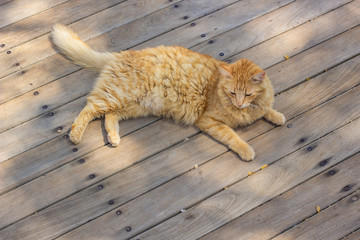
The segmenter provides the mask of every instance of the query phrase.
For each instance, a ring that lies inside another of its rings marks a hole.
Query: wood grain
[[[360,239],[360,231],[359,229],[354,232],[348,235],[344,238],[341,240],[356,240]]]
[[[355,189],[360,186],[360,181],[358,174],[360,167],[358,163],[360,154],[356,155],[337,165],[329,168],[314,178],[309,180],[294,188],[284,194],[279,196],[232,221],[218,229],[199,239],[202,240],[233,239],[233,240],[248,239],[260,240],[265,239],[270,239],[294,225],[299,223],[315,214],[316,214],[316,206],[320,206],[321,210],[325,208],[350,194]],[[335,169],[337,171],[335,175],[329,175],[329,171]],[[351,186],[350,190],[344,190],[344,186]],[[333,159],[329,159],[325,165],[325,169],[329,163]],[[314,168],[322,168],[320,164]]]
[[[275,36],[304,23],[329,11],[349,2],[349,0],[331,1],[322,0],[318,1],[310,0],[301,0],[285,6],[278,10],[258,18],[246,25],[241,26],[211,39],[214,43],[213,44],[203,43],[195,47],[194,50],[197,51],[215,56],[220,59],[226,59],[252,46],[256,45],[270,37],[267,36]],[[234,41],[237,39],[241,39],[241,41]],[[223,52],[223,56],[218,55]],[[226,50],[223,46],[227,46]]]
[[[294,0],[268,1],[262,0],[260,1],[240,1],[233,4],[192,22],[196,26],[193,26],[186,24],[164,34],[144,42],[134,47],[134,49],[141,49],[149,47],[154,47],[160,44],[165,45],[178,45],[190,48],[200,43],[207,44],[207,40],[213,37],[256,19],[273,11],[278,10],[275,12],[282,11],[281,7],[290,3]],[[201,38],[201,34],[205,34],[205,36]]]
[[[309,152],[306,147],[299,150],[274,163],[265,169],[250,176],[194,206],[183,213],[181,213],[170,219],[135,237],[134,239],[196,239],[238,217],[267,201],[279,195],[321,172],[323,170],[317,166],[320,161],[332,156],[329,166],[337,163],[359,151],[360,148],[356,142],[360,135],[360,120],[358,119],[329,135],[311,144],[315,148]],[[249,163],[255,167],[251,170],[259,169],[261,167],[257,161]],[[260,164],[270,163],[272,160],[261,158]],[[242,177],[247,176],[246,171],[243,170]],[[198,171],[202,171],[200,167]],[[169,194],[161,196],[169,196]]]
[[[108,29],[105,34],[92,34],[93,31],[100,27],[101,30],[101,25],[94,25],[97,27],[87,29],[89,19],[85,19],[70,25],[71,28],[76,31],[83,40],[93,39],[89,43],[94,49],[102,51],[119,51],[124,49],[122,44],[129,44],[130,41],[134,41],[133,44],[137,44],[170,30],[194,19],[208,14],[218,9],[236,1],[237,0],[225,0],[220,2],[212,0],[210,2],[204,0],[193,2],[195,1],[186,0],[179,3],[157,11],[153,12],[154,9],[146,7],[150,4],[142,4],[138,6],[129,5],[135,10],[125,11],[129,9],[122,9],[121,13],[126,16],[125,21],[120,27],[110,30]],[[20,45],[12,49],[12,54],[7,54],[6,52],[0,53],[0,78],[4,77],[14,72],[11,67],[14,65],[6,55],[12,55],[23,68],[56,54],[49,39],[48,34]],[[147,13],[139,16],[136,9],[145,11]],[[184,12],[192,16],[187,19],[183,19]],[[98,22],[98,17],[94,15],[90,17]],[[144,29],[140,32],[131,30],[138,28]],[[108,24],[104,24],[105,29],[112,26]],[[163,6],[164,0],[161,0],[160,6]],[[112,12],[119,17],[119,12]],[[150,13],[145,9],[151,9]],[[176,5],[182,7],[173,7]],[[104,18],[105,21],[109,18]]]
[[[273,65],[275,61],[278,62],[284,61],[284,55],[291,57],[332,37],[358,25],[360,21],[360,1],[354,1],[328,13],[311,20],[305,24],[283,33],[253,48],[248,49],[229,58],[232,63],[242,58],[247,58],[257,63],[263,68],[267,68]]]
[[[342,96],[338,98],[341,100],[335,101],[333,100],[324,105],[309,112],[303,116],[298,118],[294,121],[292,123],[297,132],[289,131],[286,127],[282,128],[276,128],[269,132],[265,134],[258,137],[250,142],[254,147],[258,154],[257,161],[252,162],[249,166],[252,171],[260,168],[265,162],[267,163],[272,162],[283,156],[285,156],[287,152],[291,152],[296,150],[306,143],[298,143],[298,139],[290,140],[289,139],[292,135],[307,134],[307,140],[306,142],[315,140],[338,126],[340,126],[356,116],[360,115],[360,109],[356,110],[357,106],[354,104],[353,109],[349,110],[347,114],[341,114],[341,118],[337,118],[337,115],[328,116],[330,118],[326,120],[333,123],[332,125],[320,126],[321,122],[318,120],[319,116],[323,116],[324,112],[329,112],[329,109],[333,109],[339,104],[346,104],[356,99],[351,97],[360,91],[360,87],[356,87],[356,92],[351,92],[355,90],[353,90]],[[74,209],[68,212],[61,212],[58,210],[54,210],[58,205],[52,206],[41,214],[35,216],[39,216],[41,222],[44,216],[49,216],[49,212],[56,212],[56,218],[59,222],[57,223],[53,221],[48,227],[47,235],[51,232],[55,232],[59,229],[64,228],[68,229],[68,227],[64,227],[65,222],[60,219],[68,219],[73,217],[69,217],[69,214],[76,216],[82,216],[81,219],[88,219],[87,214],[91,213],[92,217],[95,213],[91,211],[83,211],[77,207],[74,206],[78,203],[69,200],[74,207]],[[216,186],[214,182],[211,182],[210,185],[206,185],[205,182],[201,181],[205,189],[200,189],[196,196],[204,198],[206,196],[210,195],[215,190],[208,186]],[[153,213],[146,218],[143,213],[141,220],[147,222],[143,224],[143,230],[150,226],[151,226],[162,220],[155,218]],[[58,174],[56,169],[55,172],[50,173],[43,181],[47,183],[48,182],[54,182],[56,183],[61,182],[61,177],[64,171],[60,171],[61,175]],[[162,194],[156,191],[152,191],[150,196],[146,195],[140,199],[151,199],[151,204],[153,204],[154,196],[168,196],[172,199],[167,200],[172,203],[177,202],[170,197],[174,195],[168,193]],[[241,176],[237,175],[232,178],[226,178],[231,182],[222,183],[219,179],[215,182],[220,182],[221,184],[225,186],[236,181],[236,179],[241,179]],[[29,224],[33,224],[37,226],[40,223],[36,221],[34,217],[31,217],[29,221],[22,222],[21,225],[25,225],[29,228]],[[318,124],[315,124],[306,130],[303,129],[305,124],[304,119],[309,119],[306,121],[310,121],[318,122]],[[282,146],[282,148],[275,153],[267,148],[273,148],[273,145]],[[167,186],[159,188],[163,189],[170,189],[172,192],[175,188],[177,192],[181,193],[178,187],[172,187]],[[243,174],[247,174],[249,168],[245,169],[243,165],[242,168],[247,171],[239,171],[239,169],[236,170],[236,174],[240,173]],[[9,201],[6,199],[16,199],[16,197],[12,198],[8,197],[5,197],[6,205],[14,204],[14,201],[7,202]],[[97,225],[100,224],[101,225],[104,230],[110,230],[105,227],[105,223],[101,220],[101,224],[96,221],[94,224]],[[225,155],[230,156],[234,161],[238,162],[238,159],[231,153]],[[22,187],[8,193],[13,194],[16,192],[23,192]],[[11,213],[8,214],[7,219],[12,218],[9,216],[17,216],[13,209]],[[185,184],[182,181],[180,185],[185,186],[184,191],[189,188],[189,184]],[[41,199],[35,200],[37,196],[34,196],[30,199],[34,199],[35,202],[40,204],[42,200]],[[223,179],[221,173],[212,173],[209,175],[213,176],[216,175]],[[43,184],[33,182],[31,185],[38,187]],[[14,225],[17,228],[22,228],[17,223],[6,229],[11,229]],[[19,212],[19,214],[24,214],[28,210],[22,209]],[[174,209],[171,207],[172,211],[168,212],[168,216],[174,214]],[[70,198],[79,199],[83,199],[83,197],[79,197],[75,195]],[[66,188],[61,191],[63,196],[65,191],[68,191],[68,185]],[[153,175],[147,170],[145,174],[146,176]],[[86,193],[89,189],[85,191],[84,196],[88,196],[92,193]],[[120,187],[115,184],[114,189],[120,189]],[[140,204],[145,204],[144,200],[139,200]],[[135,221],[141,221],[137,218],[140,216],[137,215],[133,218],[138,220]],[[219,169],[219,167],[214,167],[214,166],[208,169]],[[61,186],[56,186],[56,190],[57,188],[60,192]],[[89,229],[94,229],[94,226],[89,225]],[[274,136],[282,136],[278,137],[274,142]],[[104,156],[105,152],[97,155]],[[77,212],[75,208],[79,209],[82,212]],[[127,216],[128,221],[125,223],[129,224],[129,216]],[[201,199],[194,199],[195,203]],[[131,209],[138,209],[138,207],[131,207]],[[158,217],[164,217],[165,213],[164,213]],[[46,186],[41,187],[41,189],[45,190]],[[70,205],[65,208],[70,210]],[[106,225],[112,226],[107,221]],[[358,148],[355,148],[351,145],[354,151]],[[125,230],[127,238],[129,235]],[[155,176],[159,174],[158,170],[155,175]],[[69,224],[75,224],[70,222],[66,221]],[[124,149],[129,149],[126,145]],[[222,165],[224,160],[220,160]],[[123,179],[119,177],[116,177],[116,179]],[[189,207],[192,203],[187,203]],[[137,185],[141,182],[136,181]],[[73,176],[74,174],[65,174]],[[71,182],[80,182],[78,180]],[[26,188],[29,188],[30,185],[27,185]],[[109,198],[109,195],[104,195],[108,198]],[[114,170],[114,166],[112,166],[112,170]],[[99,215],[102,213],[98,213],[95,215]],[[88,232],[91,230],[87,230],[84,232]],[[33,207],[30,204],[29,208]],[[120,223],[116,222],[117,226]],[[215,192],[219,190],[216,188]],[[189,191],[193,194],[195,192]],[[297,141],[293,144],[294,140]],[[192,143],[191,146],[195,146]],[[54,178],[50,177],[54,175]],[[105,198],[103,201],[106,202]],[[94,207],[92,208],[95,212]],[[347,151],[348,153],[352,151]],[[210,193],[206,191],[211,191]],[[159,205],[160,207],[164,205]],[[99,200],[99,197],[96,198]],[[210,147],[213,149],[214,147]],[[261,146],[263,147],[256,147]]]
[[[345,198],[316,215],[308,220],[301,223],[293,228],[278,236],[273,239],[276,240],[291,240],[295,239],[304,240],[315,240],[319,239],[336,240],[360,227],[360,222],[359,218],[360,212],[360,197],[359,190],[353,194]]]
[[[4,52],[14,47],[50,32],[52,26],[56,23],[61,22],[64,24],[69,24],[96,13],[125,1],[123,0],[118,0],[98,1],[92,0],[88,1],[76,0],[72,0],[51,8],[51,9],[42,12],[19,21],[11,25],[9,25],[0,29],[1,39],[6,45],[5,47],[0,49],[0,52]],[[124,4],[121,6],[125,7]]]
[[[35,1],[21,0],[15,0],[17,1],[12,1],[5,4],[0,8],[0,28],[4,28],[3,27],[18,21],[25,18],[43,11],[66,2],[70,0],[39,0]]]

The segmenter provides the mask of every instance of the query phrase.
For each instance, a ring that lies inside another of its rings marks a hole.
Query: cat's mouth
[[[233,104],[236,108],[241,109],[243,109],[251,107],[256,108],[257,106],[253,104],[245,104],[241,106],[239,106],[235,104]]]

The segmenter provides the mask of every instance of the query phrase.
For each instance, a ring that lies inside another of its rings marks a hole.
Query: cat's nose
[[[238,101],[237,104],[238,107],[242,107],[244,103],[244,101]]]

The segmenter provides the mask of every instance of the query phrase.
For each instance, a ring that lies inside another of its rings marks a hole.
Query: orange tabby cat
[[[168,117],[185,124],[193,124],[219,141],[227,145],[244,160],[249,161],[255,158],[255,151],[234,132],[232,128],[248,125],[263,117],[274,124],[281,125],[285,123],[285,117],[280,113],[272,109],[274,98],[273,88],[269,79],[261,68],[248,60],[242,59],[231,65],[208,56],[180,47],[167,47],[163,46],[136,51],[130,50],[117,53],[102,53],[94,51],[87,45],[70,29],[62,25],[58,24],[53,27],[52,38],[54,43],[64,54],[78,65],[100,72],[96,85],[88,97],[87,104],[73,123],[69,136],[71,141],[77,145],[80,141],[85,129],[90,121],[105,115],[105,126],[110,144],[116,147],[120,142],[118,121],[123,119],[151,115]]]

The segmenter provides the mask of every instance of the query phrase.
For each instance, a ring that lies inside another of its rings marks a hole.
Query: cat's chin
[[[244,109],[250,107],[252,106],[250,105],[244,105],[240,107],[236,105],[233,105],[237,108],[240,109]]]

